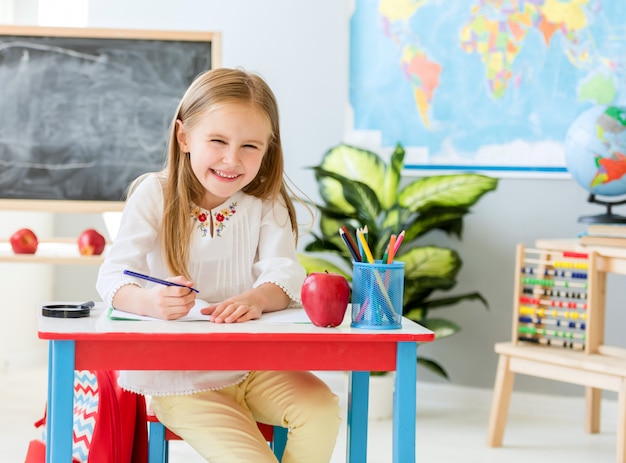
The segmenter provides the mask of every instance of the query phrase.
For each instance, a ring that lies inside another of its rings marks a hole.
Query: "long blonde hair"
[[[264,200],[273,200],[282,199],[288,210],[292,230],[297,243],[297,225],[295,209],[284,180],[284,161],[280,133],[278,107],[275,96],[267,84],[260,76],[238,69],[219,68],[202,73],[194,80],[183,96],[171,124],[167,165],[160,174],[163,183],[164,199],[163,220],[161,226],[161,244],[167,264],[172,274],[190,277],[188,270],[189,246],[192,229],[192,222],[190,216],[192,204],[199,204],[205,193],[205,189],[193,173],[189,157],[181,150],[176,135],[176,121],[180,119],[186,128],[190,128],[215,105],[237,102],[251,103],[266,115],[271,125],[271,133],[267,151],[263,158],[258,174],[253,181],[244,188],[243,192]]]

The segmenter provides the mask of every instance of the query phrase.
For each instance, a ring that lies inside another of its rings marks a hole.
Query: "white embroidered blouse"
[[[190,246],[189,272],[199,293],[196,297],[211,302],[216,302],[269,282],[280,286],[290,298],[293,306],[300,304],[300,291],[306,272],[299,263],[287,210],[282,203],[266,201],[238,192],[221,205],[208,212],[196,206],[190,213],[190,219],[194,224]],[[99,272],[96,287],[105,304],[111,305],[114,294],[124,285],[148,286],[152,283],[126,276],[122,270],[128,269],[162,278],[171,277],[159,245],[159,232],[163,208],[162,186],[156,175],[151,175],[144,180],[127,200],[122,217],[118,234],[107,253]],[[148,395],[184,394],[225,387],[242,381],[249,372],[242,371],[122,371],[119,377],[119,384],[127,390]]]

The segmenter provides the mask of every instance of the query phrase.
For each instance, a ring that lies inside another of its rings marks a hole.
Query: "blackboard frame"
[[[114,59],[125,51],[120,52],[116,47],[128,47],[134,54],[143,53],[144,48],[150,50],[150,59],[162,59],[164,63],[157,63],[161,67],[149,68],[153,75],[163,75],[167,72],[152,72],[167,69],[170,63],[178,64],[166,54],[171,50],[179,57],[189,60],[188,55],[201,54],[206,50],[209,56],[201,56],[202,60],[196,59],[204,67],[192,70],[196,73],[191,75],[191,69],[187,70],[185,87],[175,90],[181,93],[174,98],[168,94],[168,104],[171,104],[171,100],[178,100],[185,88],[196,74],[207,68],[216,68],[221,66],[221,33],[213,31],[142,30],[124,29],[78,28],[67,28],[24,26],[0,26],[0,51],[11,48],[17,48],[16,42],[27,41],[27,46],[21,51],[21,55],[10,64],[7,58],[4,62],[0,53],[0,72],[5,66],[5,71],[16,71],[12,74],[17,75],[22,68],[10,68],[10,66],[32,65],[34,70],[38,58],[37,53],[43,54],[48,52],[56,57],[57,49],[63,49],[65,55],[72,56],[80,55],[87,56],[92,51],[88,47],[83,50],[82,46],[93,47],[103,47],[105,52],[97,58],[104,56],[107,64],[115,64]],[[28,209],[41,207],[45,209],[45,204],[54,205],[53,209],[65,209],[65,202],[70,208],[78,203],[91,202],[98,210],[108,208],[109,203],[112,209],[119,209],[120,205],[111,204],[123,201],[123,196],[118,190],[113,197],[109,192],[105,192],[103,195],[94,188],[95,183],[91,183],[82,178],[80,183],[68,177],[72,183],[72,194],[65,193],[68,188],[61,188],[53,175],[46,179],[46,173],[41,173],[40,165],[45,165],[49,171],[47,164],[59,151],[61,158],[67,157],[59,161],[59,171],[73,164],[67,161],[68,147],[52,147],[46,152],[48,148],[37,141],[38,152],[37,156],[43,157],[44,162],[30,157],[25,163],[20,157],[28,154],[24,154],[25,149],[16,155],[7,151],[6,145],[3,159],[3,145],[0,143],[0,201],[6,208],[13,200],[17,204],[29,205]],[[11,99],[15,93],[10,91],[11,86],[3,85],[3,79],[14,79],[10,82],[20,83],[20,78],[4,77],[0,74],[0,101],[6,101]],[[73,100],[82,101],[85,97],[75,99],[71,97],[72,86],[65,85],[61,91],[69,92],[63,98],[59,97],[56,101],[63,100],[64,104],[72,104]],[[2,122],[2,112],[7,117],[12,117],[9,123],[19,116],[20,110],[12,111],[12,107],[0,109],[0,126]],[[92,165],[91,170],[96,171],[89,174],[98,176],[97,181],[101,183],[108,182],[102,179],[105,173],[103,167]],[[135,62],[151,62],[148,58],[144,60],[142,55],[136,60],[130,61],[130,51],[127,60],[124,64],[130,63],[131,68]],[[47,74],[56,74],[56,69],[64,66],[63,61],[58,65],[54,63],[56,67],[48,66]],[[134,153],[119,153],[118,149],[117,156],[123,160],[129,159]],[[138,88],[135,79],[128,78],[123,84],[128,84],[134,88]],[[87,71],[96,79],[103,75],[91,68]],[[169,120],[174,113],[168,109],[168,114],[159,114],[159,117]],[[24,140],[23,134],[17,134],[15,138],[14,146]],[[53,92],[49,91],[44,94],[42,89],[41,100],[48,98]],[[7,139],[7,133],[3,134],[0,127],[0,142]],[[115,180],[120,176],[114,171],[108,178]],[[148,97],[154,100],[160,95],[151,93]],[[113,92],[115,82],[112,82],[107,91]],[[119,73],[115,73],[109,81],[116,80]],[[71,145],[71,150],[82,141],[80,140]],[[31,180],[34,187],[30,191],[28,185]],[[176,72],[178,68],[171,65],[172,73]],[[99,152],[94,154],[94,159],[103,154]],[[164,155],[163,149],[159,154],[161,161]],[[110,47],[113,51],[107,55],[107,47]],[[160,128],[159,132],[163,137],[167,136]],[[90,190],[83,197],[80,192]],[[52,193],[45,190],[49,184]],[[74,74],[82,74],[78,72],[73,68]],[[102,159],[108,159],[105,152]],[[20,163],[21,170],[15,167]],[[36,130],[29,133],[41,133]],[[24,179],[16,180],[23,175]],[[71,66],[79,66],[72,62]],[[48,104],[44,108],[48,108],[52,105]],[[84,133],[77,129],[77,133]],[[34,141],[30,146],[36,145]],[[149,85],[142,82],[143,86]],[[84,115],[81,119],[87,119]],[[66,52],[68,49],[73,53]],[[8,156],[9,162],[5,161]],[[82,53],[85,49],[88,52]],[[195,61],[194,65],[199,66]],[[179,78],[177,82],[183,80]],[[120,160],[115,161],[120,164]],[[15,130],[9,133],[13,134]],[[47,78],[46,82],[51,79]],[[98,48],[98,52],[102,51]],[[150,148],[154,151],[154,147]],[[147,170],[155,170],[151,168]]]

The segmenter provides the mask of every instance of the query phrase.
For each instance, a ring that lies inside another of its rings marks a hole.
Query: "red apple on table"
[[[80,254],[85,256],[92,255],[100,255],[104,250],[106,243],[106,238],[97,231],[93,229],[87,229],[80,234],[77,241],[78,247]]]
[[[10,238],[10,243],[14,253],[19,254],[33,254],[36,252],[38,245],[38,239],[34,232],[27,228],[22,228],[14,233]]]
[[[326,272],[314,272],[310,274],[305,278],[301,291],[302,304],[308,316],[314,325],[322,327],[336,327],[342,323],[346,311],[350,296],[350,288],[346,278],[339,274]]]

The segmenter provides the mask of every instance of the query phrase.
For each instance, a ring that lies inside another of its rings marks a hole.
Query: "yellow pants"
[[[338,399],[324,382],[309,372],[279,371],[253,371],[242,383],[222,389],[179,396],[161,396],[152,398],[151,406],[158,419],[187,442],[210,463],[277,463],[276,459],[256,425],[257,421],[274,425],[279,425],[288,429],[288,439],[282,463],[328,463],[331,458],[341,420]]]

